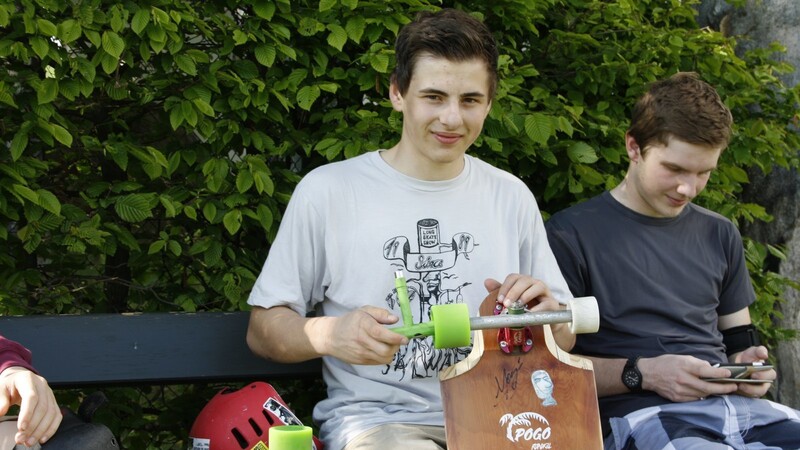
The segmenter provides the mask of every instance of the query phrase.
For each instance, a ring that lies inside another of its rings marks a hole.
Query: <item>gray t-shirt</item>
[[[482,282],[487,278],[502,280],[510,273],[530,274],[546,282],[557,300],[566,301],[571,296],[548,244],[541,215],[532,193],[518,178],[467,155],[463,172],[454,179],[438,182],[415,180],[391,168],[376,151],[348,160],[323,166],[309,173],[296,188],[266,262],[250,296],[249,303],[267,308],[285,304],[302,315],[311,310],[329,316],[339,316],[366,304],[389,309],[401,316],[393,283],[396,269],[406,272],[414,322],[428,321],[431,305],[450,303],[466,303],[474,316],[487,293]],[[435,350],[429,338],[402,347],[391,364],[377,366],[351,365],[330,357],[324,358],[324,377],[329,396],[315,407],[314,418],[321,423],[321,437],[327,448],[335,450],[359,434],[385,422],[444,425],[438,371],[467,357],[469,348]]]

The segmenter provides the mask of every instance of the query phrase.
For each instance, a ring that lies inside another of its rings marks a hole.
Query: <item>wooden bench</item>
[[[0,334],[27,347],[33,353],[33,364],[54,388],[149,384],[176,384],[200,382],[262,380],[320,377],[321,371],[321,359],[295,364],[284,364],[265,360],[254,355],[247,346],[245,339],[249,312],[200,312],[196,313],[146,313],[0,317]]]

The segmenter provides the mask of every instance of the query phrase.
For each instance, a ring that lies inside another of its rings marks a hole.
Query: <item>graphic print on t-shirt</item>
[[[456,267],[460,258],[469,260],[469,255],[475,248],[474,236],[464,232],[457,233],[447,242],[442,242],[439,220],[428,218],[417,221],[415,243],[406,236],[396,236],[386,241],[383,248],[383,257],[391,262],[392,266],[405,272],[410,303],[415,323],[430,321],[430,308],[434,305],[454,303],[463,303],[462,289],[472,283],[458,279]],[[386,367],[384,374],[397,373],[401,380],[407,376],[414,378],[425,378],[437,375],[438,371],[461,360],[470,353],[470,348],[444,349],[434,349],[431,337],[423,339],[412,339],[409,344],[398,351],[393,362]],[[399,311],[397,291],[393,289],[385,298],[389,309]]]

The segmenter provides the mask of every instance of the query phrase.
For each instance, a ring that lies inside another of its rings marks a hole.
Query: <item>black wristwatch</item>
[[[629,358],[626,363],[622,372],[621,379],[624,385],[632,392],[642,392],[642,375],[637,366],[639,357],[634,358]]]

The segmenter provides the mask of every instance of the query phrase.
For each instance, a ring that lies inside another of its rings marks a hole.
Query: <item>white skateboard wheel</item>
[[[585,297],[573,298],[567,302],[567,307],[572,313],[572,320],[570,323],[570,329],[574,334],[593,333],[599,331],[599,312],[596,297]]]

